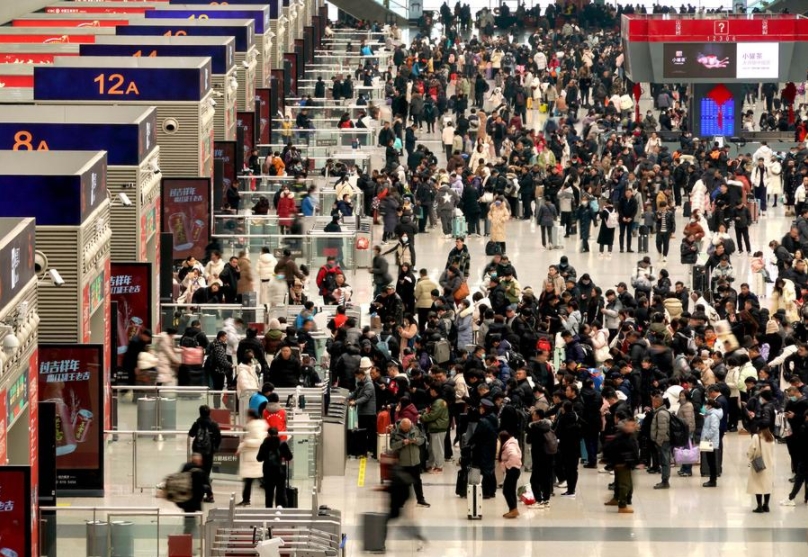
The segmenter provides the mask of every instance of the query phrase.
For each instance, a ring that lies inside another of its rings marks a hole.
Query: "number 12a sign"
[[[132,95],[139,96],[140,93],[134,80],[127,80],[122,74],[116,73],[106,74],[101,72],[93,81],[98,84],[98,89],[99,95]]]

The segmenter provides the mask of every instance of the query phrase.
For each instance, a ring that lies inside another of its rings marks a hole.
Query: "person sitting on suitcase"
[[[265,508],[272,508],[274,502],[279,508],[287,505],[286,495],[287,467],[293,456],[287,443],[281,440],[277,428],[272,427],[268,429],[268,434],[260,446],[256,459],[263,464],[263,477],[265,493]]]

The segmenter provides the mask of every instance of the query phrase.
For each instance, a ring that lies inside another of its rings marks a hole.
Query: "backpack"
[[[587,367],[595,367],[596,365],[593,348],[588,344],[583,343],[579,343],[584,353],[584,359],[582,363]]]
[[[525,104],[526,101],[525,96],[523,92],[518,92],[516,95],[516,103],[520,105]]]
[[[683,447],[687,445],[689,441],[689,428],[682,420],[670,412],[669,433],[670,442],[672,447]]]
[[[553,348],[551,340],[551,335],[547,333],[537,333],[539,336],[538,340],[536,344],[536,349],[547,352],[548,354],[552,354]]]
[[[213,454],[213,441],[210,432],[206,426],[199,425],[196,436],[194,439],[192,446],[193,451],[205,455]]]
[[[190,501],[193,496],[193,476],[191,471],[186,471],[168,475],[164,480],[162,492],[165,499],[174,503],[184,503]]]
[[[318,280],[317,284],[320,289],[320,294],[323,295],[334,291],[337,287],[335,278],[338,270],[338,266],[331,269],[324,265],[320,271],[324,271],[321,280]]]
[[[494,241],[487,241],[485,248],[485,254],[489,256],[497,255],[501,255],[502,251],[499,243]]]
[[[611,210],[609,214],[605,224],[607,228],[612,228],[612,229],[617,227],[619,223],[619,216],[616,210]]]
[[[469,131],[477,132],[479,130],[480,124],[479,117],[475,116],[477,115],[473,115],[468,118],[469,124]]]
[[[543,447],[545,454],[549,455],[553,455],[557,454],[559,442],[557,437],[552,430],[544,433],[544,447]]]
[[[389,345],[389,341],[392,339],[392,335],[388,335],[385,339],[380,339],[376,346],[376,347],[387,359],[391,359],[391,353]]]

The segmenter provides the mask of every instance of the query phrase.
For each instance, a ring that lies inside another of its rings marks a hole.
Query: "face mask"
[[[496,201],[495,204],[496,206],[500,206],[501,205],[501,201]]]
[[[408,237],[406,236],[402,236],[401,239],[402,243],[405,243],[405,245],[408,241]]]
[[[790,396],[789,399],[790,401],[794,402],[798,400],[798,397],[796,396]]]
[[[489,384],[493,383],[493,378],[489,377],[486,377],[486,383]]]

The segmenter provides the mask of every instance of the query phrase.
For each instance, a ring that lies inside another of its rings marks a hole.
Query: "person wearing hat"
[[[370,372],[373,367],[371,359],[367,357],[361,357],[359,368],[355,371],[356,388],[348,397],[348,405],[357,409],[358,425],[359,429],[365,429],[367,436],[367,446],[373,458],[377,458],[376,425],[376,398],[375,389],[370,377]]]

